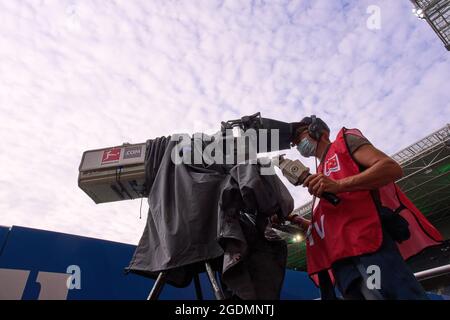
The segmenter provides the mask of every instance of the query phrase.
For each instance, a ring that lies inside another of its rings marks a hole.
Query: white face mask
[[[302,156],[304,157],[308,157],[315,156],[315,155],[317,148],[317,143],[312,142],[306,137],[301,140],[301,142],[297,145],[297,149]]]

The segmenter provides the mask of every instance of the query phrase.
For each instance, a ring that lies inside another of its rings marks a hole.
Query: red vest
[[[307,270],[309,274],[313,275],[322,270],[330,269],[332,264],[341,259],[375,252],[380,248],[382,241],[382,233],[381,224],[378,212],[370,191],[355,191],[340,193],[341,202],[336,207],[325,200],[320,200],[313,214],[312,223],[308,231],[307,244]],[[402,256],[406,259],[418,253],[427,247],[438,244],[443,240],[439,233],[401,191],[395,183],[391,183],[379,189],[381,204],[395,211],[403,204],[405,208],[399,213],[408,220],[411,237],[399,245]],[[332,179],[337,180],[360,173],[359,167],[352,157],[344,138],[344,134],[349,133],[363,137],[360,131],[356,129],[348,130],[344,128],[338,133],[335,141],[331,145],[317,170]]]

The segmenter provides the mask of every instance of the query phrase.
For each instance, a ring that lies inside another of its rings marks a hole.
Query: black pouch
[[[383,228],[385,229],[392,238],[394,240],[399,243],[401,243],[409,239],[411,234],[410,235],[409,225],[408,221],[398,213],[405,208],[403,206],[395,211],[383,206],[379,206],[379,212]]]

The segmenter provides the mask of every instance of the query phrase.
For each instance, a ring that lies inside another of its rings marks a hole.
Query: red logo
[[[112,149],[104,151],[102,159],[102,164],[104,163],[108,163],[112,162],[119,161],[121,152],[121,148],[115,148],[113,149]]]
[[[327,176],[329,176],[332,172],[336,172],[340,171],[340,167],[339,162],[337,155],[338,154],[335,154],[325,162],[325,170],[324,174]]]

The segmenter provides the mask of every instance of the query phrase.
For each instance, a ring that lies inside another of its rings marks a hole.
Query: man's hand
[[[303,233],[306,234],[307,231],[311,223],[311,221],[297,215],[290,215],[287,219],[292,223],[293,223],[300,227]]]
[[[279,225],[281,222],[277,214],[275,214],[271,216],[270,219],[271,224],[275,225]]]
[[[335,194],[342,192],[340,182],[329,178],[321,173],[311,175],[303,182],[303,186],[308,188],[309,193],[318,197],[322,197],[321,196],[323,192],[329,192]]]

